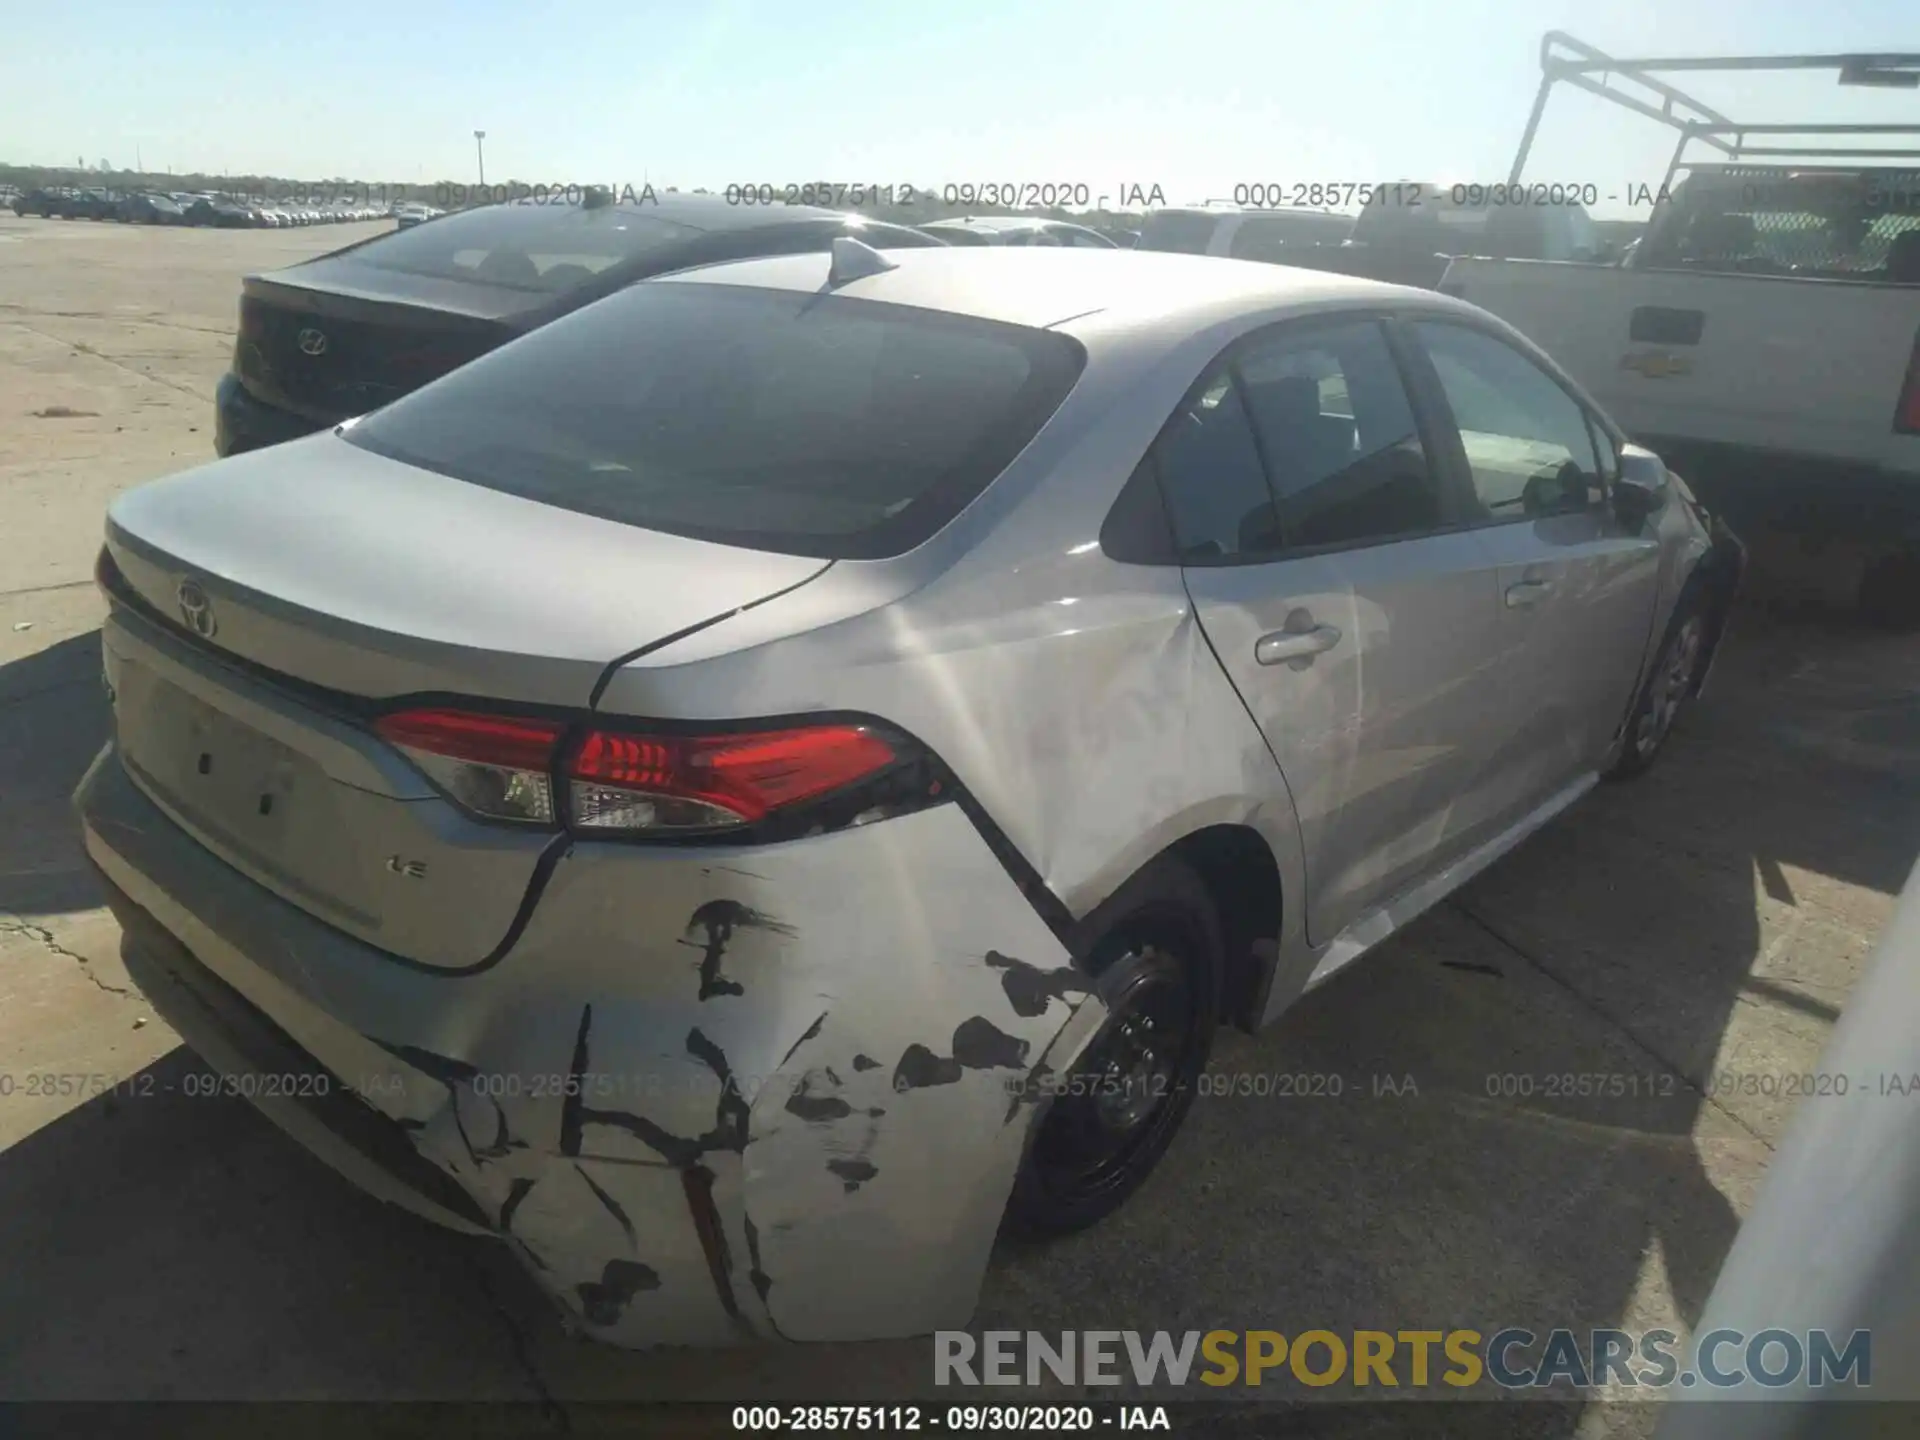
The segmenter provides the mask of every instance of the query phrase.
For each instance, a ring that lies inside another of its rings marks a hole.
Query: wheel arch
[[[1266,837],[1250,823],[1220,822],[1199,827],[1170,842],[1143,861],[1110,893],[1120,896],[1136,877],[1166,858],[1176,859],[1194,872],[1212,902],[1222,941],[1221,1019],[1251,1034],[1257,1029],[1271,979],[1285,915],[1285,896],[1280,863]],[[1101,938],[1112,918],[1107,904],[1096,906],[1074,926],[1069,948],[1078,959]]]

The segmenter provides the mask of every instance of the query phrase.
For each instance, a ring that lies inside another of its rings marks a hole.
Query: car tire
[[[1714,616],[1703,589],[1693,586],[1684,591],[1671,618],[1659,652],[1638,693],[1624,733],[1620,754],[1606,774],[1607,779],[1624,780],[1640,775],[1652,766],[1699,688],[1700,675],[1716,638]]]
[[[1216,907],[1196,873],[1178,858],[1165,854],[1140,871],[1078,928],[1089,939],[1072,947],[1109,1015],[1070,1074],[1030,1078],[1041,1112],[1013,1187],[1007,1214],[1009,1231],[1030,1239],[1085,1229],[1114,1211],[1138,1189],[1166,1152],[1188,1112],[1219,1021],[1225,952]]]

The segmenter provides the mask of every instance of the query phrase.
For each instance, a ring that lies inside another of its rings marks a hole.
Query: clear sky
[[[118,167],[418,182],[475,178],[474,128],[485,128],[488,178],[715,188],[744,182],[1086,182],[1095,196],[1157,182],[1171,202],[1228,197],[1237,182],[1503,178],[1532,100],[1541,32],[1562,28],[1615,55],[1920,49],[1917,0],[1589,0],[920,0],[682,0],[327,0],[317,5],[237,0],[0,0],[0,162],[55,165],[106,160]],[[1602,214],[1626,212],[1603,197],[1662,174],[1672,138],[1659,128],[1563,87],[1552,104],[1527,178],[1598,183]],[[1920,119],[1920,92],[1841,90],[1825,76],[1688,76],[1685,87],[1738,119]]]

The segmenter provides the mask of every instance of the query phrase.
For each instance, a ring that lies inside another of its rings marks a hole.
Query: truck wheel
[[[1620,756],[1605,776],[1610,779],[1625,779],[1640,775],[1652,765],[1694,694],[1711,636],[1711,617],[1702,591],[1691,588],[1678,602],[1661,649],[1642,686],[1627,726]]]
[[[1098,937],[1087,950],[1086,967],[1094,976],[1094,992],[1107,1009],[1107,1018],[1070,1074],[1031,1078],[1043,1112],[1010,1196],[1008,1218],[1012,1230],[1028,1236],[1058,1235],[1086,1228],[1113,1211],[1139,1188],[1167,1150],[1189,1109],[1217,1027],[1223,974],[1223,942],[1212,898],[1190,866],[1165,855],[1145,867],[1090,918],[1088,929]]]

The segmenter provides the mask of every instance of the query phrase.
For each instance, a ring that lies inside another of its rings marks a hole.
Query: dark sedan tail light
[[[560,721],[499,716],[451,709],[419,709],[393,713],[374,722],[377,733],[401,750],[458,805],[483,818],[547,826],[564,819],[578,832],[607,835],[709,832],[754,824],[785,809],[832,794],[890,768],[903,758],[893,744],[869,726],[837,722],[712,734],[656,734],[589,728],[575,738],[573,728]]]

